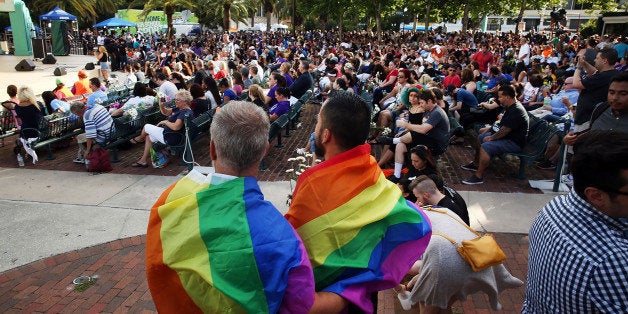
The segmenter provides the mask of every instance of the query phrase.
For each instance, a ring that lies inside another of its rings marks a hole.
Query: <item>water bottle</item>
[[[543,103],[544,106],[550,106],[551,98],[549,97],[545,97]]]
[[[87,157],[84,161],[85,163],[86,169],[89,170],[89,168],[90,162],[88,158]]]
[[[18,153],[17,155],[17,159],[19,167],[24,167],[25,165],[24,160],[21,154],[22,153]]]

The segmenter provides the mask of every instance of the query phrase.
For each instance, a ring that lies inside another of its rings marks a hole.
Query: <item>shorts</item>
[[[151,142],[154,143],[158,142],[163,144],[167,144],[166,143],[164,139],[164,128],[160,127],[150,124],[145,124],[144,126],[144,130],[148,135]]]
[[[483,142],[484,138],[493,134],[493,133],[489,131],[479,135],[478,138],[481,144],[481,147],[491,158],[505,153],[516,153],[521,151],[521,147],[518,146],[514,141],[507,139],[501,139],[487,142]]]
[[[109,66],[108,62],[101,62],[100,65],[100,69],[103,70],[109,70]]]

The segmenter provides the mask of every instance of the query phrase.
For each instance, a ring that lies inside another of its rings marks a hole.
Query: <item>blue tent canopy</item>
[[[73,15],[66,12],[58,7],[55,7],[53,10],[45,14],[41,15],[40,15],[39,19],[42,20],[73,20],[71,21],[77,20],[76,16]]]
[[[93,26],[93,27],[98,28],[106,27],[110,28],[123,27],[137,27],[137,24],[118,18],[114,17],[100,22],[94,25]]]
[[[10,26],[6,26],[4,29],[5,32],[12,32],[12,27]],[[37,26],[34,26],[35,30],[37,33],[41,33],[41,28]]]

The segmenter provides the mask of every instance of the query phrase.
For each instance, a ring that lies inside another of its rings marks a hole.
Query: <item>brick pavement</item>
[[[144,270],[144,236],[137,236],[62,254],[44,259],[0,274],[0,313],[43,312],[101,312],[106,313],[121,312],[146,313],[155,311],[145,279]],[[439,162],[439,168],[446,182],[456,189],[508,193],[540,193],[540,191],[530,188],[526,180],[517,180],[511,176],[518,168],[518,161],[494,160],[486,174],[485,184],[473,186],[460,185],[460,180],[471,174],[460,169],[458,165],[466,163],[472,158],[473,150],[465,146],[451,146]],[[260,181],[288,180],[285,171],[288,167],[286,159],[293,156],[297,148],[304,146],[315,125],[315,115],[320,106],[309,104],[304,107],[300,128],[291,132],[292,137],[283,139],[284,148],[271,148],[265,160],[268,169],[260,172]],[[507,268],[517,277],[524,281],[527,269],[527,234],[496,234],[496,238],[509,257],[506,263]],[[112,173],[166,175],[177,175],[186,169],[176,160],[170,165],[162,169],[145,169],[129,167],[141,155],[141,146],[131,147],[120,151],[121,162],[114,164]],[[84,171],[83,166],[71,162],[76,153],[76,144],[71,143],[66,147],[54,148],[55,160],[45,160],[45,150],[39,151],[40,161],[35,166],[28,162],[26,168],[71,171]],[[454,304],[454,313],[490,313],[487,297],[475,295],[468,298],[466,302]],[[524,293],[524,287],[507,291],[502,296],[503,312],[512,313],[520,311]],[[208,151],[209,138],[206,137],[193,144],[194,156],[199,164],[207,166],[210,162]],[[390,291],[382,291],[380,295],[380,313],[402,312],[396,305],[396,296]],[[0,149],[0,167],[18,167],[12,152],[12,138],[5,139],[6,145]],[[99,276],[97,283],[83,292],[73,291],[72,279],[82,275]],[[553,172],[528,168],[527,173],[530,179],[553,179]]]
[[[135,236],[75,251],[68,252],[37,261],[0,274],[0,313],[32,313],[36,312],[57,313],[83,312],[88,313],[156,313],[145,277],[145,236]],[[525,280],[527,271],[527,260],[528,242],[526,234],[509,234],[501,233],[495,235],[497,241],[508,256],[505,265],[515,277]],[[465,302],[456,302],[453,307],[455,313],[492,313],[486,295],[476,294],[468,297]],[[520,312],[525,291],[524,287],[505,291],[500,298],[504,313]],[[400,309],[395,294],[390,290],[380,292],[378,313],[411,313]],[[75,291],[72,281],[79,276],[98,276],[96,283],[82,292]]]
[[[518,180],[512,176],[518,169],[518,161],[504,161],[496,158],[490,165],[485,178],[485,184],[472,186],[461,184],[461,180],[467,178],[471,173],[460,169],[459,165],[468,163],[473,157],[473,150],[467,145],[451,146],[439,162],[439,168],[446,183],[457,190],[511,193],[515,192],[526,193],[541,193],[540,191],[529,187],[527,180]],[[296,149],[305,146],[310,134],[314,130],[316,121],[314,117],[321,105],[307,104],[304,108],[298,129],[290,132],[291,137],[282,139],[283,148],[277,148],[271,142],[271,148],[265,160],[268,169],[261,171],[259,179],[263,181],[275,181],[288,180],[285,170],[289,168],[287,159],[296,155]],[[180,157],[175,157],[170,165],[162,169],[144,168],[135,168],[130,166],[141,156],[142,145],[130,145],[118,152],[121,162],[112,164],[113,169],[112,173],[175,176],[185,170],[184,166],[180,165]],[[35,166],[27,159],[26,168],[35,169],[74,171],[85,171],[83,165],[73,163],[72,159],[76,157],[76,142],[68,142],[66,146],[53,149],[55,160],[46,160],[46,149],[38,150],[39,161]],[[209,135],[192,144],[195,161],[202,165],[209,165],[211,161],[209,155]],[[0,148],[0,167],[17,168],[17,162],[12,150],[15,137],[5,139],[5,146]],[[532,168],[527,168],[526,173],[530,179],[553,179],[553,171],[545,171]],[[373,148],[374,152],[378,151],[378,146]]]

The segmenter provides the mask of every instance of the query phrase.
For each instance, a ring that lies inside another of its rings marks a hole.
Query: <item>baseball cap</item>
[[[78,76],[82,78],[88,77],[87,76],[87,75],[85,71],[81,70],[78,72]]]
[[[57,78],[56,81],[56,85],[64,84],[61,79]]]

